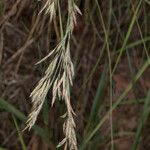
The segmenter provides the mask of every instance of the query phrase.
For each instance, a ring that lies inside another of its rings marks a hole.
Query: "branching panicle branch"
[[[76,19],[76,15],[77,13],[81,14],[80,10],[79,9],[75,3],[74,0],[68,0],[68,16],[65,34],[64,35],[60,42],[53,51],[52,51],[44,58],[38,63],[40,63],[49,57],[54,57],[47,69],[43,78],[41,79],[36,87],[31,94],[32,101],[33,105],[32,110],[28,118],[27,125],[26,129],[27,128],[32,129],[30,128],[34,125],[37,118],[43,105],[45,99],[50,88],[52,88],[52,92],[53,96],[52,101],[52,107],[54,104],[57,96],[60,99],[64,100],[64,101],[66,105],[65,121],[63,126],[63,130],[65,135],[65,138],[59,143],[57,147],[59,147],[65,144],[65,148],[69,147],[70,149],[71,150],[77,150],[77,143],[75,131],[75,124],[73,116],[75,115],[70,102],[70,86],[73,85],[74,69],[73,64],[71,60],[70,53],[70,42],[74,26],[77,22]],[[50,14],[50,18],[52,21],[52,18],[56,15],[56,11],[58,6],[58,0],[47,0],[44,6],[40,12],[40,13],[44,11],[44,9],[46,13]]]

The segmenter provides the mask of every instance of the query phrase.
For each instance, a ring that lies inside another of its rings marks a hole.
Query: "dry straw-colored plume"
[[[62,116],[66,119],[65,120],[63,127],[64,135],[65,133],[65,138],[59,143],[57,147],[64,145],[65,150],[69,147],[70,150],[77,150],[77,143],[75,131],[75,124],[73,116],[75,115],[70,102],[70,87],[73,83],[74,69],[73,64],[71,60],[70,53],[70,42],[74,26],[76,23],[76,15],[77,13],[81,14],[80,10],[79,9],[75,3],[74,0],[68,0],[68,16],[66,28],[65,33],[62,38],[59,44],[44,58],[40,61],[38,63],[42,62],[46,59],[50,57],[52,61],[50,63],[45,73],[44,77],[40,80],[38,84],[31,94],[32,101],[33,105],[32,110],[29,116],[28,117],[27,124],[26,128],[32,129],[31,128],[35,123],[42,107],[45,99],[50,88],[52,89],[53,96],[52,101],[52,107],[55,102],[57,96],[61,101],[61,99],[65,101],[66,107],[66,113]],[[59,0],[47,0],[44,6],[40,12],[40,13],[44,11],[49,14],[50,14],[50,19],[53,20],[51,19],[55,16],[57,9],[58,6],[59,8]]]

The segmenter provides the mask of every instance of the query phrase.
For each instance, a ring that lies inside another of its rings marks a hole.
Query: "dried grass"
[[[71,150],[77,150],[77,143],[75,129],[75,124],[73,116],[75,115],[75,114],[72,108],[70,100],[70,88],[73,84],[74,70],[73,64],[70,55],[70,42],[73,30],[76,23],[76,15],[77,13],[81,14],[81,13],[79,9],[75,3],[74,0],[68,0],[68,17],[67,22],[66,29],[65,33],[60,42],[47,56],[37,63],[38,64],[42,62],[46,59],[50,57],[52,58],[52,60],[49,65],[46,71],[44,76],[39,82],[31,94],[32,101],[33,105],[31,112],[28,117],[26,129],[28,128],[31,129],[31,128],[35,123],[42,107],[45,99],[50,88],[54,90],[52,90],[53,95],[52,102],[52,107],[55,103],[57,96],[59,100],[64,100],[64,101],[66,105],[66,113],[62,116],[66,119],[63,125],[63,129],[65,136],[65,138],[59,143],[57,147],[59,147],[65,144],[65,148],[66,150],[68,146]],[[47,0],[44,6],[41,10],[40,13],[41,13],[45,10],[46,14],[50,14],[50,21],[56,15],[56,11],[59,6],[59,1],[57,0]],[[62,24],[61,20],[60,19],[60,24]]]

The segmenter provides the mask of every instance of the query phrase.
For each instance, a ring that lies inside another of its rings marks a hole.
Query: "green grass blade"
[[[27,150],[24,140],[22,136],[22,134],[19,128],[16,118],[15,119],[14,115],[12,115],[13,120],[17,131],[18,135],[22,148],[22,150]]]
[[[133,144],[131,150],[137,150],[139,142],[140,142],[141,138],[142,131],[147,118],[149,113],[150,99],[150,89],[147,95],[147,99],[146,97],[145,102],[143,109],[143,112],[140,119],[139,125],[137,129],[136,136],[135,134],[135,139]]]
[[[149,36],[144,38],[129,44],[125,47],[123,51],[127,50],[125,49],[130,49],[143,43],[144,41],[145,43],[150,41],[150,37]],[[119,49],[115,52],[119,53],[121,50],[122,49]]]
[[[105,65],[104,70],[101,76],[98,87],[96,93],[93,103],[90,115],[89,121],[90,125],[92,123],[93,125],[95,121],[98,113],[99,111],[99,109],[103,101],[104,97],[104,91],[108,82],[107,81],[107,74],[106,76],[107,68],[106,70],[107,66],[106,68],[107,65]]]
[[[150,59],[148,59],[144,64],[135,77],[133,82],[130,82],[126,89],[116,101],[113,105],[111,110],[108,111],[100,121],[94,129],[88,136],[85,140],[83,144],[81,146],[81,150],[85,149],[88,143],[97,132],[99,129],[105,122],[109,117],[110,111],[113,111],[122,101],[128,93],[133,87],[135,83],[136,83],[143,73],[148,67],[150,64]]]
[[[49,110],[48,103],[47,99],[46,99],[43,105],[42,111],[43,121],[44,119],[44,123],[47,127],[48,123],[49,115]]]
[[[84,133],[85,133],[85,136],[84,137],[88,135],[89,132],[93,130],[94,126],[95,126],[99,119],[98,117],[98,113],[100,113],[102,107],[101,107],[104,101],[106,91],[105,93],[105,91],[107,86],[109,82],[107,72],[108,72],[108,68],[106,67],[108,67],[105,63],[104,68],[104,69],[100,77],[100,79],[97,89],[93,102],[92,108],[91,108],[89,120]],[[95,147],[97,146],[93,143],[91,146],[93,147],[94,145]]]
[[[150,1],[149,0],[145,0],[146,3],[150,5]]]
[[[4,100],[1,98],[0,99],[0,109],[4,109],[9,112],[13,114],[22,121],[25,121],[26,119],[25,115],[18,110],[12,105],[8,102]]]
[[[0,147],[0,150],[7,150],[7,149]]]
[[[25,122],[27,118],[26,116],[12,105],[6,101],[1,98],[0,99],[0,109],[3,109],[10,113],[11,113],[17,117],[18,119],[25,123]],[[36,134],[40,136],[45,142],[49,143],[48,134],[45,130],[40,127],[36,125],[34,125],[33,128],[35,130]]]

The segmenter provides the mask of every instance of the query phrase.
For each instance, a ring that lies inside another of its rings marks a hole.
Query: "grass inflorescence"
[[[65,150],[69,146],[70,149],[75,150],[77,149],[77,143],[75,129],[76,126],[73,117],[75,114],[72,108],[70,100],[70,88],[73,84],[74,71],[74,67],[70,56],[70,43],[74,26],[76,23],[76,14],[78,13],[82,14],[81,13],[79,9],[75,3],[74,0],[69,0],[68,3],[68,16],[65,34],[63,35],[59,44],[44,58],[39,62],[38,63],[42,62],[49,57],[53,57],[45,73],[44,77],[40,80],[38,84],[31,94],[32,101],[33,105],[32,109],[27,121],[27,126],[25,127],[31,129],[31,128],[35,123],[44,103],[45,99],[50,88],[52,88],[52,106],[54,105],[56,98],[64,100],[64,101],[66,105],[66,112],[64,116],[65,120],[64,124],[63,125],[63,129],[65,136],[65,138],[59,143],[57,147],[59,147],[65,144]],[[54,16],[55,18],[57,7],[60,7],[58,1],[51,0],[47,0],[46,3],[40,13],[45,10],[46,14],[50,14],[50,19],[51,21]],[[62,24],[62,22],[59,23]]]
[[[150,5],[149,0],[114,0],[68,0],[64,1],[58,0],[13,0],[9,1],[1,0],[0,3],[0,117],[2,118],[0,124],[0,149],[47,150],[63,149],[78,150],[97,150],[101,149],[120,150],[126,149],[137,150],[150,150],[149,140],[150,98],[150,81],[149,77],[150,69],[150,32],[149,28],[150,20]],[[33,130],[30,132],[21,132],[23,128]]]

